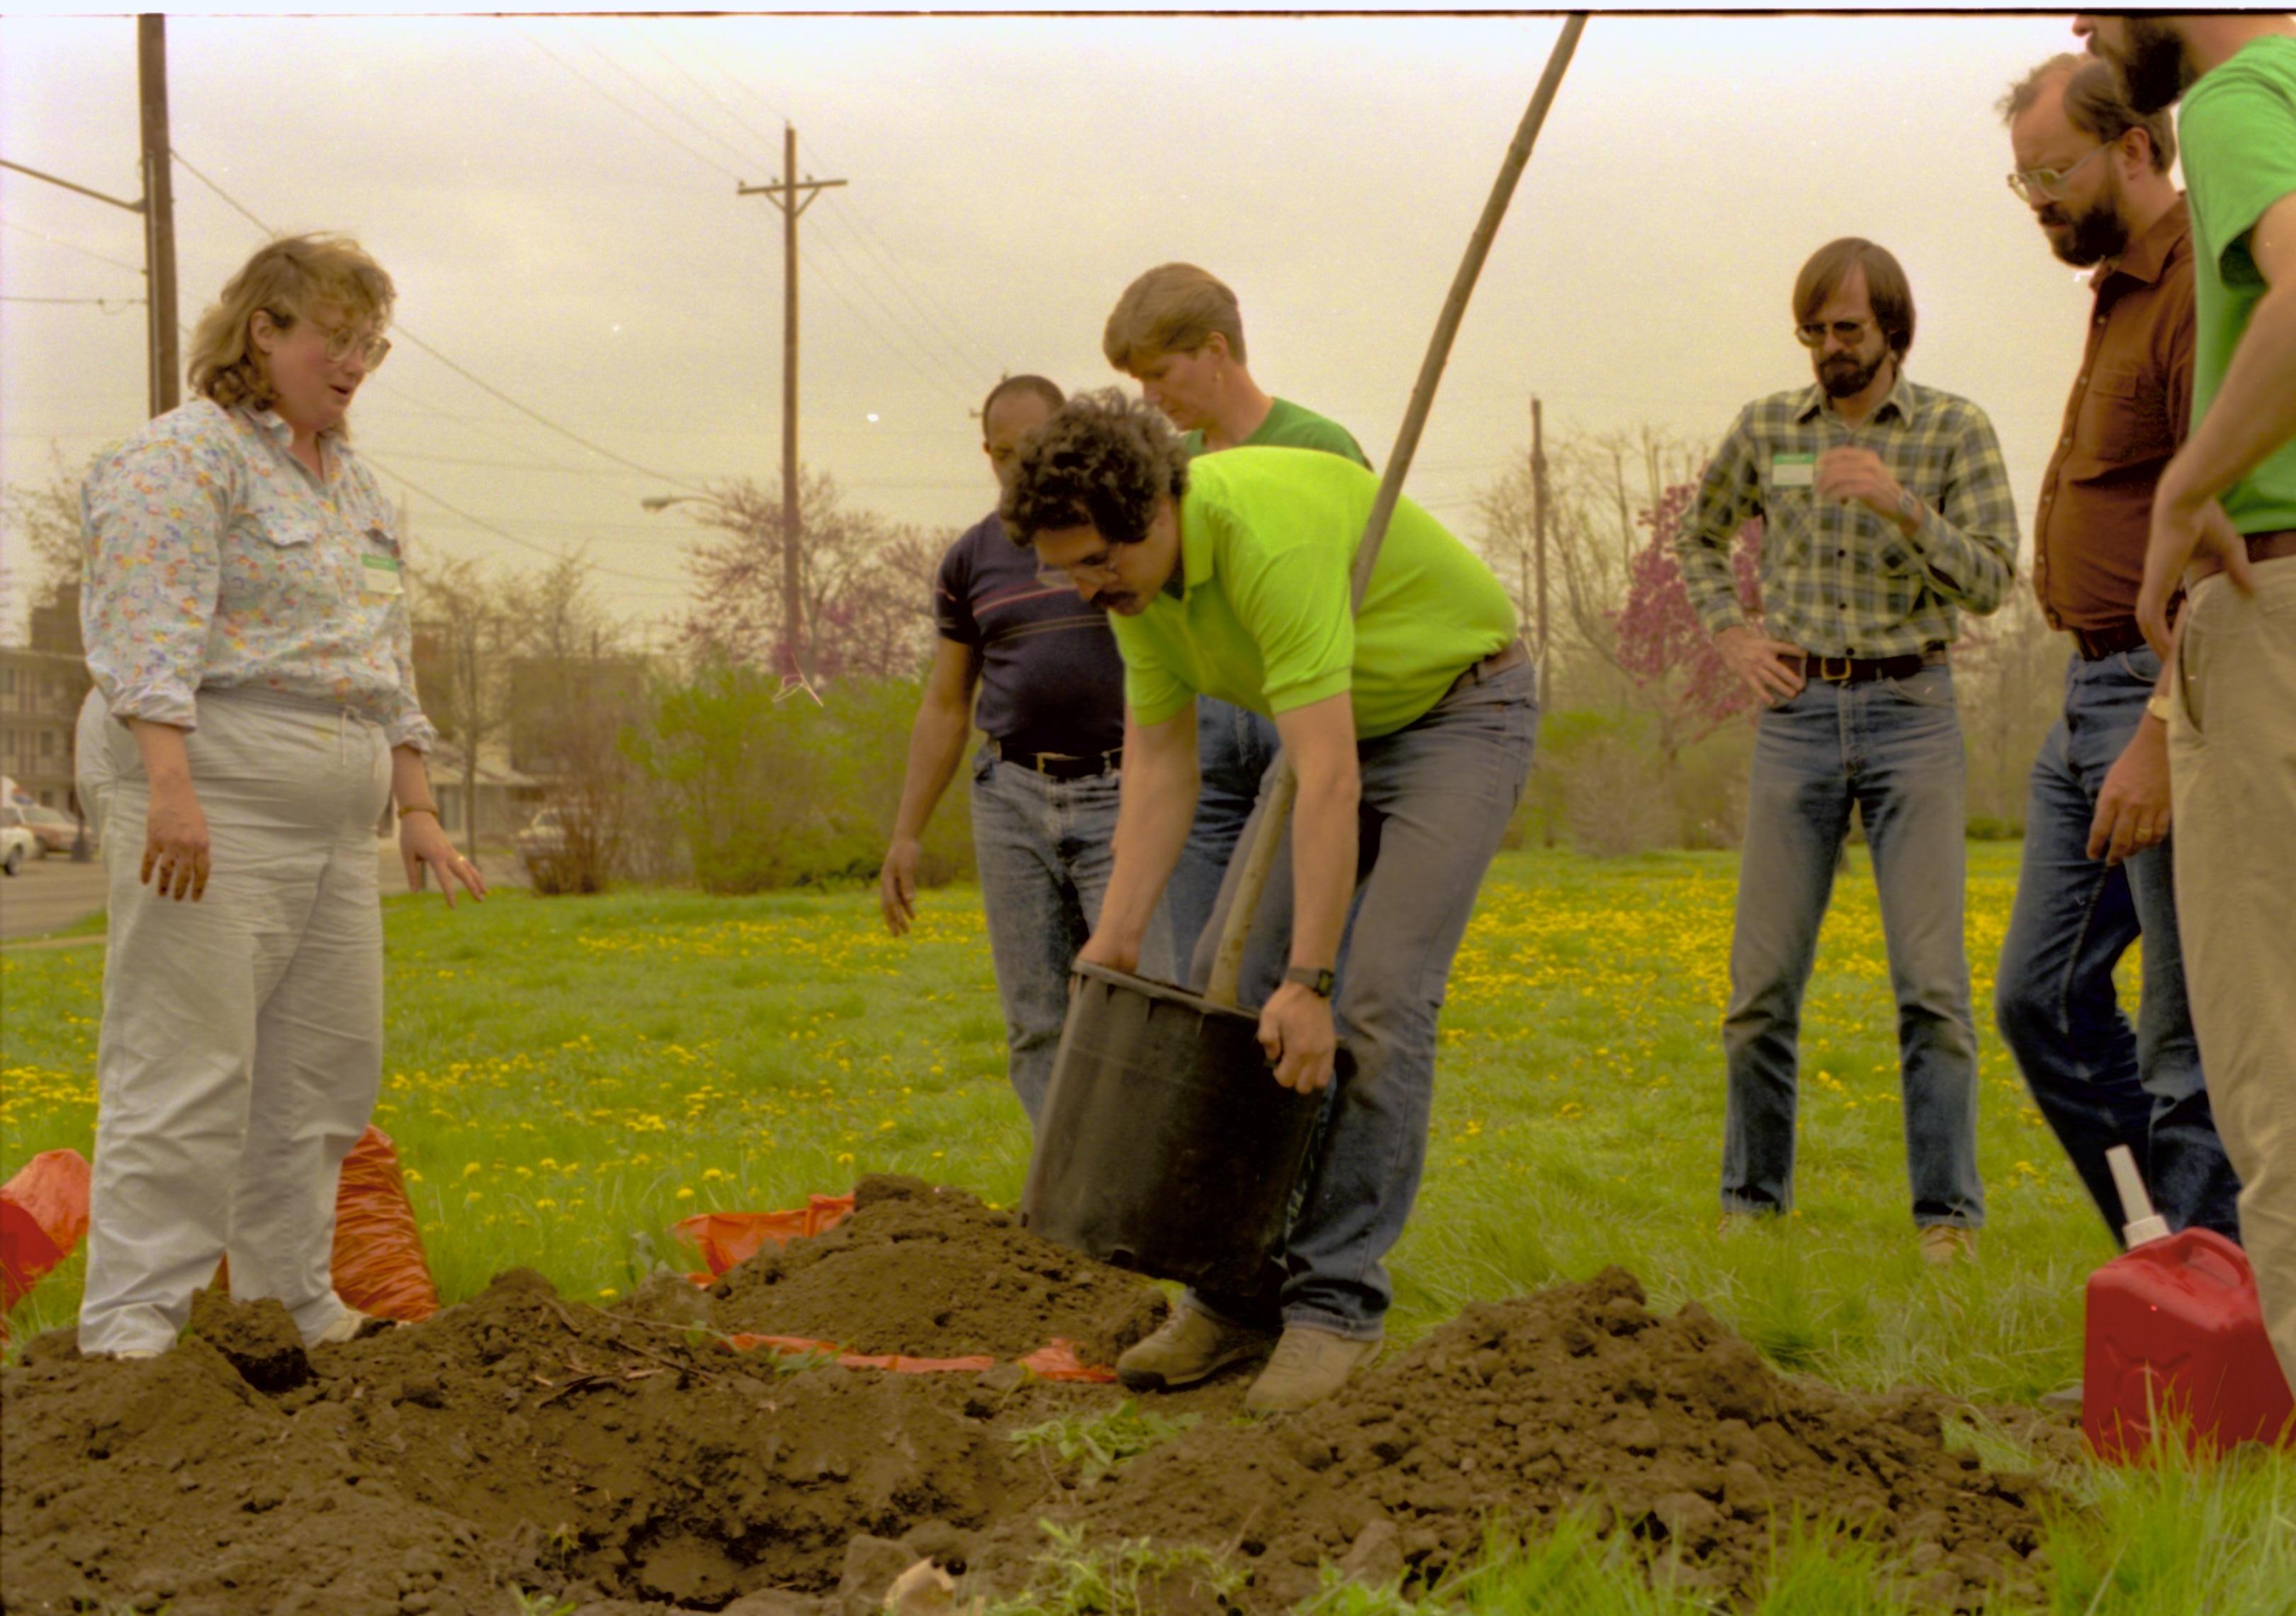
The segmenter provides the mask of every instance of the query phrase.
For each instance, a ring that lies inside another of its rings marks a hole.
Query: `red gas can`
[[[2180,1422],[2188,1428],[2191,1447],[2212,1453],[2243,1441],[2296,1443],[2296,1407],[2264,1328],[2251,1269],[2240,1246],[2210,1230],[2194,1228],[2138,1243],[2094,1273],[2087,1283],[2083,1398],[2083,1430],[2093,1450],[2111,1460],[2140,1456],[2157,1426]]]

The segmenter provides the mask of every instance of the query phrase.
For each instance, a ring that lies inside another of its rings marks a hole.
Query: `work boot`
[[[1160,1390],[1194,1384],[1230,1364],[1267,1354],[1275,1343],[1272,1333],[1229,1325],[1183,1302],[1158,1330],[1124,1352],[1116,1364],[1119,1382],[1134,1390]]]
[[[403,1326],[404,1322],[369,1315],[356,1309],[346,1308],[345,1313],[311,1344],[343,1344],[366,1339]]]
[[[1297,1325],[1285,1327],[1270,1362],[1246,1393],[1245,1408],[1255,1414],[1287,1413],[1305,1408],[1335,1392],[1356,1369],[1370,1361],[1382,1345],[1382,1339],[1357,1340],[1331,1331]]]
[[[1972,1229],[1953,1225],[1933,1224],[1920,1228],[1918,1238],[1920,1254],[1925,1262],[1940,1268],[1959,1262],[1976,1262],[1976,1232]]]

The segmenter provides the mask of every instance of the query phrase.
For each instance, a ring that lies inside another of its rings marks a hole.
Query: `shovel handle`
[[[1429,346],[1357,550],[1352,575],[1351,611],[1360,612],[1378,555],[1472,291],[1587,22],[1585,12],[1567,15],[1537,88],[1520,124],[1456,273]],[[1219,1005],[1238,1005],[1242,951],[1296,799],[1297,779],[1288,753],[1280,753],[1272,780],[1223,926],[1205,997]]]

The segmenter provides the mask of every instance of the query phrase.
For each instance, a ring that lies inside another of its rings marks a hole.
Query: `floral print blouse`
[[[385,727],[390,743],[429,751],[437,735],[417,702],[396,513],[367,469],[338,434],[323,439],[328,477],[320,480],[290,453],[291,427],[274,412],[224,407],[202,398],[153,420],[99,462],[84,486],[85,571],[81,619],[88,667],[114,715],[194,728],[197,691],[255,687],[342,706]]]

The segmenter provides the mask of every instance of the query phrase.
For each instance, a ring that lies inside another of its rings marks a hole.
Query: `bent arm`
[[[1976,615],[1990,614],[2003,604],[2013,578],[2018,535],[2014,502],[2004,457],[1989,420],[1972,408],[1970,420],[1955,443],[1947,481],[1938,507],[1916,499],[1919,509],[1900,527],[1918,554],[1930,584],[1946,598]]]
[[[1292,827],[1294,898],[1290,964],[1313,969],[1334,968],[1353,893],[1357,865],[1360,780],[1351,695],[1343,692],[1276,716],[1275,722],[1299,781]]]

